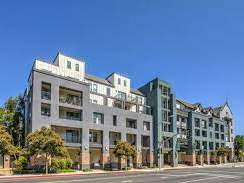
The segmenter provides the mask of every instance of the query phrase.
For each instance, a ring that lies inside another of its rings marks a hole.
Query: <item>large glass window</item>
[[[70,69],[71,69],[71,62],[69,61],[67,61],[67,68]]]
[[[89,136],[89,142],[96,143],[98,142],[98,133],[95,131],[90,131]]]
[[[78,73],[79,71],[79,64],[76,64],[75,67],[75,69]]]
[[[50,117],[48,116],[52,115],[50,113],[51,108],[50,104],[46,104],[42,103],[41,106],[41,115],[46,116]]]
[[[104,124],[104,118],[103,114],[99,113],[95,113],[97,112],[93,113],[93,122],[96,124]]]
[[[79,136],[78,133],[79,135],[78,131],[74,130],[66,130],[66,142],[69,143],[78,143],[79,139],[78,141]]]

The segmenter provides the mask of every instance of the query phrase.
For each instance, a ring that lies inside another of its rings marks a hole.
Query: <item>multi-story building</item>
[[[103,167],[108,164],[114,167],[126,165],[112,153],[117,141],[122,140],[127,141],[137,147],[137,156],[132,161],[135,167],[143,165],[151,165],[154,163],[158,165],[163,165],[178,166],[178,163],[193,165],[205,163],[209,164],[220,161],[215,152],[220,147],[231,147],[231,153],[226,157],[230,162],[233,158],[233,143],[234,139],[233,128],[233,115],[228,103],[216,108],[203,108],[200,103],[193,104],[177,99],[169,83],[157,78],[147,83],[138,90],[131,88],[131,79],[114,72],[105,79],[99,78],[85,73],[85,62],[59,53],[51,64],[37,59],[34,64],[28,80],[28,86],[25,93],[25,108],[26,132],[29,133],[39,129],[43,126],[56,130],[64,140],[71,158],[76,165],[81,165],[81,168],[92,167]]]
[[[69,154],[75,165],[81,165],[81,168],[103,167],[108,164],[110,164],[115,167],[118,165],[123,166],[126,162],[122,162],[116,158],[113,152],[117,141],[122,140],[126,141],[137,147],[137,156],[133,160],[134,166],[148,165],[152,165],[153,161],[152,117],[150,114],[150,107],[146,105],[146,97],[138,90],[131,88],[131,80],[127,77],[121,75],[117,73],[113,73],[105,79],[99,78],[85,73],[85,64],[82,60],[78,60],[59,53],[51,64],[37,59],[34,64],[28,80],[28,86],[25,93],[26,132],[29,133],[39,129],[43,126],[50,128],[55,129],[65,141]]]
[[[175,116],[176,108],[175,109],[176,103],[175,96],[172,92],[170,84],[158,78],[156,78],[145,85],[139,89],[143,93],[144,93],[147,98],[147,104],[151,107],[153,118],[153,133],[154,151],[155,163],[159,165],[163,165],[165,164],[173,166],[173,167],[178,166],[177,156],[176,149],[177,136],[176,135],[177,131],[176,122],[176,114]],[[159,151],[162,151],[162,157],[159,156]]]
[[[233,158],[233,143],[234,139],[233,128],[233,115],[227,102],[222,106],[215,108],[208,107],[204,109],[200,103],[192,104],[183,101],[176,98],[172,91],[170,84],[157,78],[156,78],[139,89],[147,98],[147,104],[151,106],[153,118],[154,155],[155,159],[155,163],[163,165],[167,164],[174,166],[178,166],[178,163],[183,164],[196,165],[196,163],[201,164],[205,163],[207,164],[219,162],[221,161],[215,152],[220,147],[228,147],[231,149],[231,153],[226,158],[231,162]]]
[[[206,163],[207,164],[214,163],[224,161],[232,161],[234,153],[234,145],[233,122],[233,115],[229,106],[228,103],[216,108],[208,107],[204,109],[200,103],[193,104],[177,99],[176,105],[177,111],[177,131],[179,135],[177,140],[183,145],[179,152],[178,162],[185,163],[193,165]],[[229,147],[230,151],[229,155],[222,160],[216,155],[216,151],[220,147]],[[187,138],[187,130],[190,134],[190,137]]]

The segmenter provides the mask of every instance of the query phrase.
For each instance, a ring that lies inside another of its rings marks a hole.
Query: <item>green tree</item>
[[[243,156],[244,141],[244,136],[238,135],[235,137],[235,154],[237,157],[239,161]]]
[[[48,171],[49,163],[52,157],[68,157],[68,155],[67,150],[66,150],[64,141],[54,130],[46,128],[47,127],[42,127],[41,129],[34,132],[28,135],[27,138],[28,149],[29,149],[31,155],[43,155],[45,156],[46,164],[46,174],[48,174]]]
[[[17,150],[14,145],[13,147],[12,143],[12,138],[10,134],[8,132],[6,127],[2,125],[0,125],[0,153],[2,156],[7,155],[15,155],[17,151]]]
[[[132,158],[136,156],[137,152],[135,146],[133,146],[129,143],[125,141],[118,141],[114,150],[114,153],[116,157],[120,158],[125,159],[127,163],[126,166],[128,166],[128,161],[131,156]]]
[[[24,101],[23,97],[20,95],[17,97],[11,97],[7,100],[2,108],[0,108],[0,123],[5,125],[7,128],[9,132],[12,137],[12,143],[17,146],[22,147],[24,146],[24,140],[25,142],[24,136],[25,138],[24,125]]]
[[[229,147],[221,147],[217,149],[217,155],[220,156],[225,156],[229,154],[231,150]]]

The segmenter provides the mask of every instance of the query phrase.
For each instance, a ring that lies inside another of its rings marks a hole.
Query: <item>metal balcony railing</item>
[[[81,117],[65,116],[60,116],[61,119],[64,119],[78,121],[82,121]]]
[[[60,96],[59,98],[59,102],[69,104],[78,106],[82,106],[82,98],[77,96]]]

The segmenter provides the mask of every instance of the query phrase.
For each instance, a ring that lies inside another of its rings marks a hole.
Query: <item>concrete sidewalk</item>
[[[244,167],[244,163],[228,163],[226,164],[213,165],[195,166],[183,166],[181,165],[177,167],[165,167],[160,170],[158,168],[150,169],[134,169],[127,171],[111,171],[95,170],[91,171],[93,172],[88,172],[78,171],[71,173],[50,174],[46,175],[47,174],[30,174],[16,175],[0,176],[0,180],[3,179],[10,179],[8,178],[15,179],[19,179],[38,178],[59,177],[73,176],[90,175],[109,174],[114,174],[127,173],[127,174],[139,172],[157,172],[167,170],[179,170],[188,169],[207,168],[219,168],[217,167],[221,168],[226,167],[226,168],[231,167]]]

